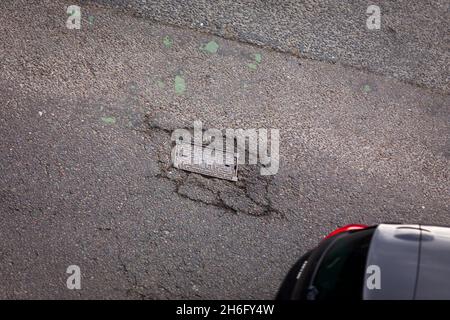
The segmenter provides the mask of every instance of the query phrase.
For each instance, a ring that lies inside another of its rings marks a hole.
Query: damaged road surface
[[[42,1],[41,5],[3,0],[0,6],[0,54],[1,58],[0,87],[0,215],[0,298],[35,298],[240,299],[272,299],[282,279],[293,262],[335,227],[351,223],[373,224],[388,221],[435,224],[448,224],[449,104],[448,92],[428,89],[337,64],[308,60],[194,31],[157,23],[122,12],[87,4],[82,5],[84,19],[80,30],[68,30],[64,24],[67,17],[64,1]],[[259,166],[239,165],[238,181],[231,181],[176,169],[171,160],[171,135],[175,129],[190,128],[198,119],[207,128],[274,128],[280,131],[279,171],[272,175],[261,175]],[[82,275],[81,290],[68,290],[66,269],[71,265],[79,265]]]
[[[222,149],[222,150],[213,149],[207,146],[201,145],[197,145],[190,143],[182,143],[184,142],[176,144],[172,161],[175,168],[181,169],[187,171],[205,175],[233,181],[237,181],[238,157],[234,152],[227,152]],[[222,159],[218,161],[204,159],[204,154],[214,154],[219,152]],[[230,154],[232,161],[226,162],[225,158],[229,157],[228,154]]]

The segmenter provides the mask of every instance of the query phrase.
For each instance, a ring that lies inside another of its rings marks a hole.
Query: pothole
[[[146,128],[145,132],[151,139],[157,148],[155,148],[160,173],[157,176],[158,178],[170,180],[174,185],[178,195],[187,199],[207,205],[219,207],[234,213],[241,213],[254,216],[264,216],[273,215],[283,217],[282,213],[272,206],[271,195],[271,184],[273,180],[273,176],[260,176],[260,165],[239,165],[239,173],[238,181],[229,181],[194,173],[184,171],[174,168],[171,162],[171,152],[174,144],[171,140],[171,135],[173,130],[177,129],[174,124],[170,119],[163,119],[146,115],[144,121]],[[190,128],[185,126],[185,129],[190,130]]]

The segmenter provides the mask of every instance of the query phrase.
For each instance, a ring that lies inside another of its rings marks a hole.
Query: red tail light
[[[341,233],[353,230],[359,230],[364,229],[368,227],[367,225],[357,224],[351,224],[344,226],[337,229],[332,232],[325,237],[325,239],[326,239]]]

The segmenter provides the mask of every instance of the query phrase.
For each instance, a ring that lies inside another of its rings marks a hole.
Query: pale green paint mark
[[[253,63],[250,63],[246,65],[252,70],[256,70],[257,68],[257,64]]]
[[[260,53],[255,53],[254,55],[255,61],[257,64],[261,63],[262,57]]]
[[[94,16],[89,16],[88,19],[89,23],[92,24],[93,24],[94,20]]]
[[[157,80],[157,82],[156,82],[158,87],[161,89],[165,87],[165,83],[161,80]]]
[[[109,124],[115,124],[116,122],[116,121],[115,117],[102,117],[101,119],[104,123]]]
[[[362,88],[363,92],[367,93],[371,91],[371,87],[369,85],[365,84]]]
[[[179,75],[178,74],[175,78],[174,86],[176,94],[183,94],[186,89],[186,84],[184,78]]]
[[[256,53],[252,54],[252,56],[254,58],[254,62],[246,64],[252,70],[256,70],[259,64],[261,63],[262,59],[262,55],[259,53]]]
[[[166,48],[168,48],[172,47],[173,43],[173,39],[169,36],[168,35],[163,38],[163,43]]]
[[[213,40],[204,45],[200,48],[200,49],[208,53],[213,54],[217,52],[219,48],[219,45]]]

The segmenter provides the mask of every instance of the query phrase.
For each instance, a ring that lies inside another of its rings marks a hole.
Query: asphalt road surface
[[[419,3],[411,6],[398,2],[390,10],[389,21],[411,31],[418,44],[427,38],[430,42],[420,49],[401,39],[383,37],[387,31],[382,29],[375,46],[388,42],[383,54],[367,56],[346,30],[337,28],[330,34],[345,61],[321,59],[313,54],[305,58],[275,44],[294,21],[287,15],[277,30],[272,19],[241,19],[239,26],[271,31],[262,45],[240,37],[225,37],[211,28],[191,27],[191,16],[202,22],[203,11],[191,9],[189,17],[175,4],[163,12],[141,3],[119,8],[83,1],[81,30],[66,28],[67,6],[77,1],[7,1],[0,2],[0,298],[133,299],[260,299],[273,297],[284,275],[297,258],[334,228],[349,223],[372,224],[389,221],[414,223],[449,224],[450,99],[448,93],[448,54],[442,37],[449,24],[443,2],[437,1],[428,12]],[[280,130],[280,169],[274,176],[261,176],[256,166],[241,165],[237,183],[180,171],[170,166],[171,132],[176,128],[192,127],[194,120],[202,120],[204,128],[275,128]],[[79,265],[82,275],[81,290],[68,290],[66,284],[68,265]],[[308,19],[328,25],[342,16],[335,10],[327,11],[325,21],[313,9],[297,12]],[[357,26],[361,19],[345,20],[360,37],[368,31]],[[320,39],[320,27],[311,27],[306,37]],[[358,61],[369,61],[375,56],[374,69],[358,67]],[[405,27],[393,11],[401,17],[416,17]],[[438,23],[440,32],[428,34]],[[267,2],[266,12],[277,5]],[[322,52],[334,55],[325,45]],[[427,61],[416,60],[431,54]],[[397,47],[396,56],[388,53]],[[214,18],[214,9],[206,12]]]
[[[249,1],[237,0],[187,0],[183,1],[165,0],[94,0],[94,2],[125,9],[136,15],[161,22],[208,32],[227,38],[259,45],[290,53],[296,56],[352,66],[356,68],[397,78],[416,85],[448,91],[450,83],[450,49],[450,2],[446,0],[373,0],[338,1],[334,0],[253,0]],[[370,30],[366,29],[366,21],[369,16],[366,11],[369,5],[376,5],[380,8],[381,20],[380,29]]]

